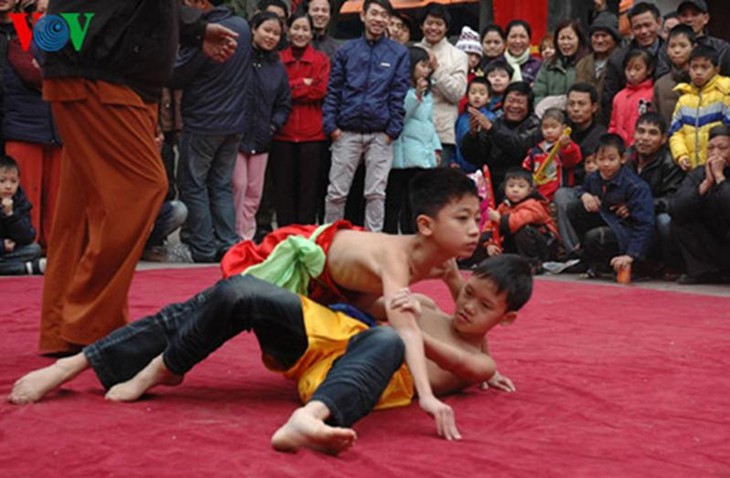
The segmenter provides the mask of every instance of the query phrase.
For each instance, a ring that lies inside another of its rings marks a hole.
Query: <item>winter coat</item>
[[[652,79],[648,79],[643,82],[636,85],[628,85],[623,89],[614,97],[611,118],[608,129],[608,133],[616,133],[622,138],[627,146],[633,144],[634,138],[633,138],[637,119],[643,114],[653,110],[652,103],[654,92]]]
[[[464,112],[459,115],[455,126],[456,152],[454,160],[457,165],[464,171],[467,173],[474,173],[478,168],[477,166],[465,160],[460,147],[464,137],[469,133],[470,114],[468,112]],[[493,122],[497,119],[496,115],[486,107],[482,107],[479,111],[488,119]]]
[[[696,222],[700,222],[708,228],[714,236],[730,241],[730,182],[726,180],[719,185],[713,184],[704,196],[699,195],[699,185],[705,180],[705,168],[697,168],[688,174],[680,185],[677,191],[670,200],[669,211],[673,221],[684,224]],[[725,177],[730,177],[730,167],[726,167],[724,171]]]
[[[323,53],[316,50],[311,46],[307,46],[299,60],[294,55],[290,47],[280,53],[280,57],[288,76],[289,86],[291,93],[292,109],[286,122],[278,132],[274,139],[278,141],[297,142],[322,141],[327,139],[322,126],[322,105],[326,94],[330,68],[329,58]],[[304,82],[305,77],[312,79],[312,83],[307,86]]]
[[[716,75],[700,90],[688,83],[681,83],[674,88],[681,94],[674,111],[672,121],[669,128],[670,146],[674,159],[678,160],[683,157],[689,157],[693,167],[704,165],[707,158],[707,146],[710,129],[719,124],[730,125],[730,78]]]
[[[44,101],[41,94],[41,77],[40,72],[32,63],[33,57],[30,51],[23,51],[17,38],[8,42],[8,57],[2,72],[2,77],[4,88],[2,135],[6,141],[10,140],[55,145],[61,145],[61,139],[54,122],[50,104]]]
[[[665,121],[668,129],[671,123],[674,110],[681,95],[675,88],[680,83],[690,81],[688,74],[673,68],[671,72],[664,75],[655,82],[653,104],[656,112],[660,114]]]
[[[533,88],[533,92],[535,96],[535,106],[548,96],[565,95],[570,87],[576,82],[576,71],[575,64],[564,66],[561,60],[556,59],[543,63],[537,75]]]
[[[535,178],[535,183],[540,194],[550,201],[552,201],[556,192],[559,187],[569,187],[574,185],[572,170],[581,162],[582,158],[581,152],[579,147],[576,143],[572,141],[565,147],[561,147],[550,165],[546,167],[543,173],[545,177],[545,182],[539,184],[536,175],[537,171],[547,158],[553,146],[545,141],[542,141],[530,149],[527,156],[522,163],[522,167],[532,173]]]
[[[404,100],[410,84],[410,62],[407,49],[395,41],[383,37],[374,42],[367,40],[363,36],[345,43],[338,48],[333,59],[327,91],[323,108],[323,121],[325,134],[329,136],[337,129],[354,132],[367,133],[384,132],[393,140],[397,139],[403,129],[404,109]]]
[[[607,125],[611,116],[614,96],[622,89],[626,86],[626,81],[623,64],[625,57],[630,50],[639,47],[634,39],[626,46],[621,48],[617,48],[609,57],[608,63],[604,80],[604,86],[601,98],[601,114],[600,121]],[[652,79],[656,80],[670,71],[670,63],[666,50],[666,42],[658,36],[657,42],[650,50],[655,57],[656,63]]]
[[[639,172],[639,159],[638,154],[633,148],[628,151],[628,160],[626,164],[628,167],[649,185],[654,200],[655,214],[667,212],[670,197],[676,192],[685,177],[685,173],[674,161],[668,148],[664,147],[654,154],[654,160],[648,164]]]
[[[275,133],[285,124],[292,108],[292,101],[288,77],[276,51],[265,51],[254,49],[250,81],[244,100],[244,109],[247,120],[245,129],[239,147],[239,151],[246,154],[256,154],[263,153],[268,151]]]
[[[437,59],[438,67],[434,72],[432,77],[433,81],[434,122],[442,144],[456,144],[454,126],[459,114],[458,106],[467,89],[468,64],[468,58],[466,54],[448,42],[446,37],[433,46],[424,39],[416,45],[432,53]]]
[[[52,15],[63,13],[93,13],[93,17],[86,26],[87,31],[83,46],[77,53],[71,41],[59,52],[47,52],[43,64],[44,78],[80,77],[92,80],[100,80],[132,87],[146,102],[157,102],[164,84],[171,76],[179,44],[199,47],[202,41],[206,25],[199,11],[180,5],[179,0],[64,0],[49,2],[47,14]]]
[[[627,167],[623,166],[615,177],[608,181],[602,178],[598,170],[586,176],[584,183],[579,191],[579,197],[586,192],[598,197],[601,202],[599,212],[604,221],[608,224],[617,237],[621,253],[626,254],[636,259],[643,259],[652,243],[654,227],[654,204],[649,185]],[[619,218],[614,212],[615,208],[624,205],[628,208],[629,216],[623,219]]]
[[[485,164],[489,167],[495,188],[499,190],[507,170],[513,167],[520,167],[531,145],[536,144],[542,140],[542,134],[540,128],[540,121],[534,114],[530,114],[519,123],[508,121],[503,117],[499,118],[492,124],[492,128],[488,131],[480,131],[476,135],[466,134],[462,141],[461,148],[465,160],[478,166]]]
[[[433,94],[425,94],[420,100],[416,97],[415,89],[411,88],[408,92],[405,99],[405,118],[403,131],[393,144],[393,156],[392,169],[419,168],[435,168],[437,164],[436,151],[441,151],[442,147],[433,122]]]
[[[245,20],[236,16],[226,6],[219,6],[205,14],[205,19],[229,28],[239,34],[237,50],[229,60],[220,64],[209,58],[198,48],[186,48],[180,50],[173,77],[169,84],[171,88],[183,88],[183,94],[181,106],[183,121],[183,129],[199,135],[223,135],[240,134],[245,129],[247,118],[243,107],[251,73],[251,31]]]
[[[594,53],[591,53],[578,60],[575,66],[575,83],[587,83],[592,85],[595,87],[598,94],[598,103],[601,104],[602,95],[605,77],[607,69],[608,59],[606,59],[606,63],[598,75],[596,75],[596,62]]]
[[[13,195],[13,214],[9,216],[5,216],[0,207],[0,256],[4,255],[5,251],[2,245],[5,239],[9,239],[16,243],[16,246],[24,246],[32,243],[37,233],[31,223],[30,212],[32,206],[28,200],[21,186],[19,187],[15,195]]]
[[[559,234],[556,226],[547,208],[547,201],[538,194],[534,194],[514,205],[507,200],[502,201],[496,209],[501,215],[499,225],[500,236],[498,241],[491,241],[489,242],[502,248],[503,238],[512,236],[527,226],[532,226],[542,230],[546,233],[552,233],[554,237],[559,238]]]

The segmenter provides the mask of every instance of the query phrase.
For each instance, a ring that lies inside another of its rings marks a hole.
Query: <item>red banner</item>
[[[531,44],[534,46],[538,45],[540,41],[546,33],[547,27],[547,6],[548,0],[493,0],[493,7],[495,23],[505,28],[512,19],[520,19],[525,21],[530,25],[532,32]]]

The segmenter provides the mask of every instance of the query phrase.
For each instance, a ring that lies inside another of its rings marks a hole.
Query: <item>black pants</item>
[[[601,216],[600,212],[590,212],[586,211],[582,201],[574,201],[568,207],[568,216],[571,224],[580,240],[581,252],[581,258],[583,262],[600,271],[604,271],[609,269],[610,260],[621,253],[617,236]]]
[[[412,178],[425,170],[421,168],[408,168],[406,169],[391,169],[388,178],[388,182],[386,190],[385,210],[383,231],[387,233],[397,234],[399,231],[404,234],[411,234],[415,233],[415,226],[410,199],[410,182]]]
[[[503,242],[503,248],[504,252],[509,252],[516,253],[528,259],[529,263],[541,263],[550,260],[554,260],[556,255],[558,243],[557,239],[547,228],[538,226],[528,225],[515,232],[517,233],[505,235]]]
[[[730,231],[726,231],[724,236],[713,231],[700,221],[680,223],[672,219],[671,230],[678,243],[689,276],[697,277],[708,274],[730,274]]]
[[[269,161],[274,186],[277,222],[277,226],[281,227],[291,224],[314,224],[318,203],[318,194],[321,189],[319,172],[321,168],[322,157],[326,142],[322,141],[295,143],[293,142],[275,141],[272,146]]]

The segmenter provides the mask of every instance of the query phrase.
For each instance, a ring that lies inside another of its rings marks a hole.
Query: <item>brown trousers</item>
[[[167,189],[165,172],[154,139],[157,117],[157,105],[145,103],[128,87],[77,78],[44,80],[44,98],[51,102],[56,122],[64,144],[56,212],[48,250],[48,262],[43,293],[39,347],[41,353],[74,351],[80,345],[89,344],[128,322],[127,297],[135,269]]]

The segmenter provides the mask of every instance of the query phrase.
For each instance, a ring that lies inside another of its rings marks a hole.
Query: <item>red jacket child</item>
[[[641,115],[645,113],[653,110],[652,102],[654,94],[653,79],[650,78],[635,85],[626,84],[628,85],[616,94],[613,100],[613,107],[608,130],[609,133],[615,133],[622,137],[627,147],[632,145],[636,122]]]
[[[567,144],[559,149],[551,164],[545,167],[539,178],[537,173],[542,164],[546,161],[553,146],[544,141],[542,141],[529,150],[527,157],[523,161],[522,167],[527,170],[532,172],[535,183],[540,194],[545,197],[548,201],[552,201],[557,189],[562,186],[574,186],[573,170],[582,161],[582,154],[579,146],[570,139]]]

